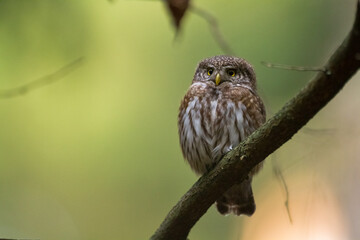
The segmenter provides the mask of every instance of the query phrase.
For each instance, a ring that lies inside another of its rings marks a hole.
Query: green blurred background
[[[179,102],[190,84],[197,62],[206,57],[222,54],[204,19],[189,12],[185,17],[181,33],[175,41],[171,20],[162,1],[137,1],[1,0],[0,8],[0,90],[17,87],[56,71],[76,58],[83,57],[82,65],[57,82],[15,98],[0,99],[0,237],[34,239],[74,240],[111,239],[146,239],[150,237],[172,207],[197,179],[183,160],[178,142],[176,121]],[[298,134],[266,161],[264,169],[253,181],[257,210],[253,217],[223,217],[212,207],[193,229],[189,237],[195,239],[360,239],[359,178],[360,145],[359,128],[360,88],[359,73],[329,105],[323,110]],[[354,18],[356,0],[333,0],[215,1],[197,0],[192,3],[216,15],[222,33],[236,53],[253,64],[257,73],[259,90],[266,103],[270,117],[316,74],[265,68],[260,61],[305,66],[322,66],[348,33]],[[273,172],[274,167],[281,170],[287,182],[290,194],[291,225],[284,205],[285,195],[284,189]]]

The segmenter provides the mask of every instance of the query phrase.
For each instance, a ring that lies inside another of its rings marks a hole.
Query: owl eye
[[[232,76],[233,78],[236,74],[236,70],[232,69],[231,69],[227,71],[228,75]]]
[[[214,70],[211,68],[209,68],[207,72],[208,76],[211,76]]]

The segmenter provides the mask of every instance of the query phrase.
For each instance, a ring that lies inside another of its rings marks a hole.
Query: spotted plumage
[[[265,122],[265,109],[261,100],[256,91],[256,80],[254,71],[250,64],[243,59],[235,57],[225,56],[215,56],[201,61],[197,68],[191,85],[183,99],[179,110],[178,123],[181,148],[184,156],[193,170],[198,174],[204,174],[216,164],[225,154],[242,141],[261,125]],[[221,198],[217,200],[217,208],[221,214],[233,213],[237,215],[243,214],[252,215],[255,210],[255,203],[253,197],[251,186],[251,181],[252,177],[262,166],[258,165],[243,183],[235,185],[225,192]]]

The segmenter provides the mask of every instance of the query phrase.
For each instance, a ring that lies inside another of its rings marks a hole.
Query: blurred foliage
[[[222,53],[210,33],[206,21],[188,12],[183,20],[180,34],[175,42],[171,19],[161,1],[90,1],[48,0],[2,0],[0,6],[0,90],[17,87],[57,70],[79,57],[85,60],[82,66],[57,82],[15,98],[0,100],[0,237],[35,239],[146,239],[153,233],[173,205],[194,182],[196,177],[184,162],[179,148],[176,123],[179,102],[190,83],[197,63],[202,58]],[[269,2],[249,1],[211,1],[199,0],[192,3],[216,15],[222,33],[237,54],[253,63],[257,73],[260,94],[264,97],[270,116],[304,85],[315,74],[266,68],[259,62],[264,61],[304,66],[321,66],[341,42],[351,27],[355,0],[315,0],[291,1],[277,0]],[[358,83],[350,82],[348,88],[309,124],[314,128],[335,128],[337,131],[301,133],[277,152],[278,163],[283,166],[285,178],[289,179],[297,171],[308,176],[321,174],[335,188],[334,192],[346,197],[339,200],[341,206],[349,204],[354,197],[344,190],[337,192],[339,183],[355,159],[359,160],[358,147],[359,117],[354,114],[359,108]],[[244,223],[251,224],[252,218],[222,217],[212,207],[190,233],[190,239],[241,239]],[[269,159],[264,170],[255,180],[255,193],[259,216],[272,209],[261,208],[275,189],[279,189],[271,170]],[[289,188],[291,194],[302,181],[300,176]],[[359,237],[360,233],[349,223],[349,231]],[[353,220],[350,209],[344,210],[345,218]],[[286,211],[281,200],[276,202],[286,217]],[[354,180],[350,176],[346,175],[344,185]],[[336,177],[328,173],[336,170]]]

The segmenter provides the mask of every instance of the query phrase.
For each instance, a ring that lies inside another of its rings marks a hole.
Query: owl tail
[[[243,215],[251,216],[255,211],[255,203],[252,190],[251,183],[252,178],[249,177],[242,182],[242,183],[234,185],[228,190],[224,194],[221,198],[216,201],[216,206],[219,212],[224,215],[231,213],[238,215],[245,214]]]

